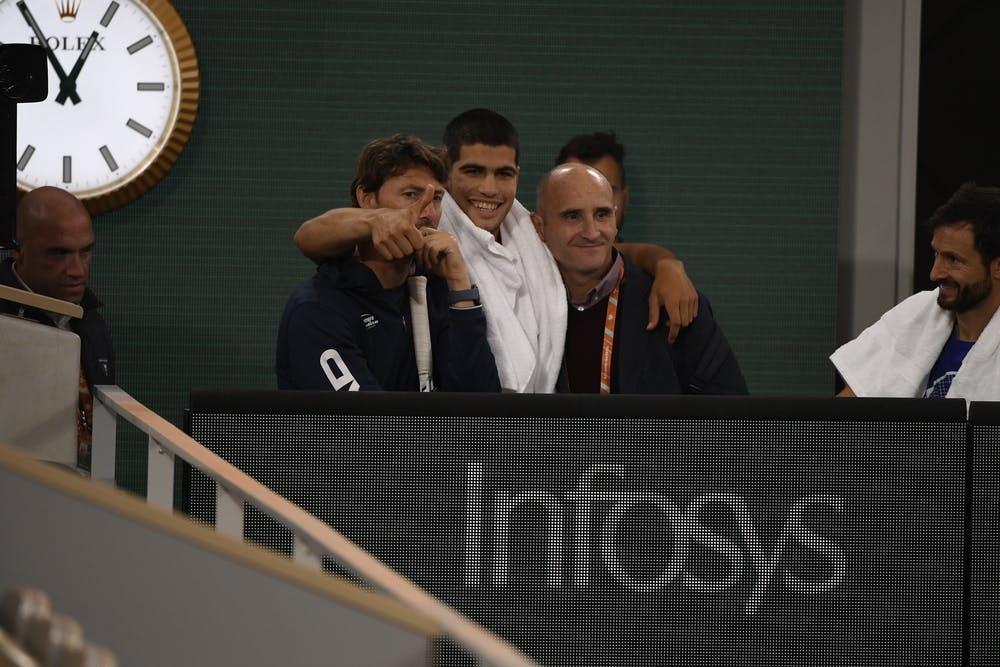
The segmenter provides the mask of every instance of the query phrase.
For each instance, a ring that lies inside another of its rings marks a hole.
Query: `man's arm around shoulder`
[[[648,330],[653,330],[657,325],[661,316],[661,309],[666,311],[668,326],[668,341],[674,343],[681,328],[689,325],[698,314],[698,293],[687,275],[682,261],[676,258],[670,250],[656,245],[641,243],[616,243],[616,248],[632,261],[637,266],[654,278],[652,289],[648,298],[649,314]]]
[[[433,185],[428,185],[421,197],[411,205],[404,208],[338,208],[329,210],[301,224],[293,237],[294,243],[305,256],[318,263],[326,259],[352,251],[356,245],[370,240],[377,251],[386,260],[400,259],[411,255],[423,247],[423,237],[417,226],[421,211],[436,197]]]

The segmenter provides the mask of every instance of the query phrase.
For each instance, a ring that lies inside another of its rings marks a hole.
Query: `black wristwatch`
[[[470,289],[454,291],[448,291],[448,303],[450,307],[460,302],[469,300],[474,301],[476,305],[480,305],[480,297],[478,289],[476,285],[472,285]]]

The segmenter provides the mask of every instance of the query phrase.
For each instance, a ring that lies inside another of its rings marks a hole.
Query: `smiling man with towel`
[[[933,234],[931,244],[935,257],[929,278],[939,285],[935,290],[921,292],[908,298],[890,310],[852,341],[839,348],[830,358],[847,386],[837,395],[869,397],[942,397],[989,401],[1000,400],[1000,319],[996,315],[1000,302],[1000,189],[983,187],[967,182],[927,222]]]

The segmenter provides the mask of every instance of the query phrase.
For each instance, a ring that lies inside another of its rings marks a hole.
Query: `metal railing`
[[[537,664],[512,646],[443,603],[363,550],[319,519],[272,491],[215,454],[116,386],[95,386],[91,473],[92,479],[114,484],[117,418],[122,417],[148,435],[147,503],[168,511],[173,511],[175,459],[179,457],[214,481],[216,488],[216,530],[242,540],[245,504],[251,504],[290,530],[294,536],[294,559],[320,571],[322,558],[326,556],[375,588],[436,622],[446,636],[477,657],[483,665],[518,667]]]

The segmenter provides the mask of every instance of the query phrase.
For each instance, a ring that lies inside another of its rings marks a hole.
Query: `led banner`
[[[392,567],[547,665],[662,665],[666,664],[833,665],[959,664],[962,660],[966,436],[965,405],[960,401],[913,402],[684,397],[355,394],[264,392],[194,392],[191,399],[191,434],[221,456],[315,514]],[[291,538],[260,518],[248,532],[255,538],[287,550]],[[211,485],[193,483],[191,511],[210,515]]]
[[[975,667],[992,667],[1000,654],[1000,403],[972,403],[969,416],[972,437],[971,496],[971,539],[970,600],[971,664]]]

